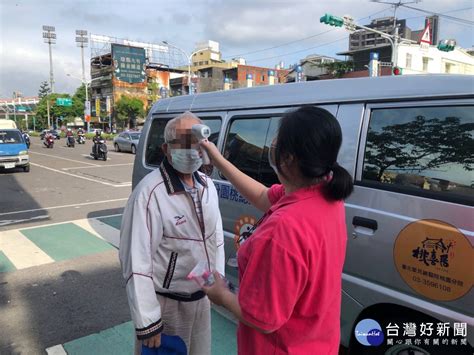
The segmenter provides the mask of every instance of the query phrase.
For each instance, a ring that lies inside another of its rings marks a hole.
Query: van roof
[[[0,128],[3,129],[16,129],[17,127],[15,121],[8,119],[0,119]]]
[[[311,103],[324,103],[368,101],[381,101],[407,99],[437,98],[455,96],[474,96],[474,77],[469,75],[422,75],[388,76],[373,78],[358,78],[325,80],[262,86],[205,93],[194,95],[185,95],[159,100],[154,104],[150,113],[182,112],[188,110],[193,112],[238,109],[245,109],[259,107],[279,107],[299,105]]]

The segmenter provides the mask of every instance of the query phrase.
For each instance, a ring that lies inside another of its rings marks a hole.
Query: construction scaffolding
[[[91,58],[100,58],[111,53],[111,44],[119,44],[129,46],[144,48],[145,50],[147,62],[150,64],[158,64],[166,66],[169,68],[176,68],[176,67],[188,65],[188,60],[183,53],[176,48],[163,43],[164,44],[156,44],[136,41],[104,35],[90,34],[90,40]]]

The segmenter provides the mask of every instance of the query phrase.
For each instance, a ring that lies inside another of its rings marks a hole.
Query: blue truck
[[[30,168],[28,150],[26,143],[22,135],[20,130],[12,128],[0,129],[0,169],[9,169],[22,168],[25,172],[29,172]]]

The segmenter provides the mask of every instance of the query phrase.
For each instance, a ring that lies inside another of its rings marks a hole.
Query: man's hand
[[[161,343],[161,333],[159,333],[154,336],[150,338],[143,340],[143,344],[148,347],[151,348],[156,348],[160,347]]]

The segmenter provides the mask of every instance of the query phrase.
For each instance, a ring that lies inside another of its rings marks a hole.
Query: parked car
[[[40,135],[40,139],[43,140],[46,133],[48,132],[52,134],[55,138],[57,140],[61,139],[60,138],[60,132],[59,132],[56,130],[43,130]]]
[[[116,136],[113,141],[115,150],[116,152],[125,151],[131,152],[132,154],[136,154],[136,152],[141,134],[141,132],[135,131],[125,131]]]
[[[29,158],[27,145],[20,130],[16,129],[0,129],[0,168],[9,169],[22,168],[25,172],[29,172],[30,170]]]
[[[408,342],[390,344],[387,340],[377,347],[363,346],[354,331],[362,320],[375,320],[388,337],[386,329],[412,323],[418,328],[424,324],[466,324],[466,350],[474,344],[474,324],[472,320],[474,302],[472,246],[474,242],[473,208],[474,202],[472,131],[474,124],[474,96],[472,75],[409,75],[372,78],[324,80],[282,85],[264,86],[163,99],[154,104],[145,123],[135,159],[132,183],[133,188],[150,172],[160,166],[163,157],[164,127],[170,119],[190,110],[209,126],[217,146],[225,157],[243,172],[269,187],[279,181],[268,161],[268,151],[285,111],[305,105],[321,107],[332,113],[340,123],[343,137],[338,163],[350,172],[355,182],[354,193],[345,201],[347,234],[347,249],[342,279],[333,282],[342,282],[341,307],[341,344],[348,347],[351,354],[422,354],[449,354],[469,352],[451,344],[449,348],[423,343],[417,347]],[[217,190],[224,231],[226,257],[231,261],[236,254],[234,240],[247,231],[262,215],[215,168],[211,175]],[[229,261],[226,267],[226,277],[237,277],[237,271]]]

